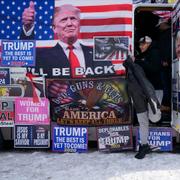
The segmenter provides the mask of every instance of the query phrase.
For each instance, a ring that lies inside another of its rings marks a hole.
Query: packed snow
[[[10,151],[5,151],[0,153],[0,180],[179,180],[180,176],[180,153],[169,153],[165,152],[161,153],[154,152],[147,155],[144,159],[140,160],[134,158],[135,152],[105,153],[92,150],[85,153],[56,153],[48,151],[41,151],[14,150]]]

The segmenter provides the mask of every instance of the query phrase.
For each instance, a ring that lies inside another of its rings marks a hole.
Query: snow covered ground
[[[0,180],[180,180],[180,154],[166,153],[156,153],[148,154],[145,159],[141,160],[134,159],[134,152],[108,153],[104,153],[96,151],[91,151],[87,153],[56,153],[44,151],[10,151],[6,152],[0,152]]]

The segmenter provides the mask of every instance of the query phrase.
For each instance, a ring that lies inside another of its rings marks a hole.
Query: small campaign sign
[[[65,152],[86,152],[88,148],[87,141],[88,143],[87,136],[87,128],[85,127],[78,127],[54,126],[52,130],[53,136],[52,150],[54,151]]]
[[[6,100],[0,100],[0,127],[13,127],[14,125],[14,102],[9,100],[8,101]]]
[[[129,41],[129,37],[119,36],[98,36],[94,37],[94,49],[93,47],[94,53],[93,52],[94,58],[93,56],[94,61],[122,61],[126,60],[128,55],[128,51],[130,50]]]
[[[50,146],[50,126],[46,125],[15,125],[14,132],[14,147],[17,148],[49,148]]]
[[[9,68],[0,68],[0,86],[3,85],[11,84],[10,83],[10,75]]]
[[[150,128],[149,129],[149,133],[148,142],[151,147],[152,151],[172,151],[172,128],[162,127],[152,127]],[[137,128],[136,135],[136,147],[138,147],[139,141],[139,128]]]
[[[128,125],[123,125],[119,126],[111,126],[101,127],[97,128],[98,146],[99,150],[102,151],[118,151],[130,149],[133,149],[133,143],[132,130],[132,126]]]
[[[15,123],[18,124],[44,124],[48,125],[50,124],[49,107],[49,102],[47,98],[41,98],[39,102],[33,102],[33,99],[31,98],[21,98],[19,97],[15,99]]]
[[[35,41],[33,40],[2,40],[1,44],[2,48],[2,52],[1,59],[2,57],[1,64],[3,66],[26,66],[24,67],[31,66],[35,66],[35,52],[36,48]]]

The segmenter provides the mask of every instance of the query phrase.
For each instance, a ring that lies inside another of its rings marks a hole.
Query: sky
[[[86,153],[60,153],[48,151],[16,150],[12,150],[10,151],[6,151],[0,152],[0,180],[179,180],[180,174],[180,153],[161,152],[161,153],[154,152],[147,155],[144,159],[140,160],[134,158],[135,152],[129,151],[131,152],[106,153],[100,152],[96,150],[91,150]]]

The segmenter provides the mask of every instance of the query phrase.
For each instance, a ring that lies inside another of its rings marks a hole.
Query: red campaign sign
[[[15,119],[14,118],[14,112],[0,112],[0,120],[6,121],[11,120]]]
[[[6,111],[8,112],[0,112],[0,127],[13,127],[14,125],[14,112],[10,112]]]

